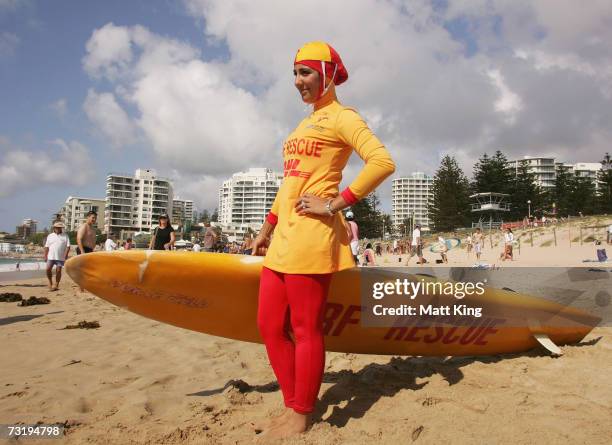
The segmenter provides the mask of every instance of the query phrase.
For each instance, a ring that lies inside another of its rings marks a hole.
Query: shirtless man
[[[86,220],[79,228],[77,232],[77,254],[81,254],[93,252],[96,245],[96,233],[95,226],[97,219],[97,213],[94,211],[89,211],[86,216]]]

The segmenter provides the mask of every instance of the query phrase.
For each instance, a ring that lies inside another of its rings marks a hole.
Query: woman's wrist
[[[257,236],[259,238],[269,240],[274,230],[275,226],[274,226],[267,221],[265,221]]]
[[[349,206],[342,195],[339,195],[329,201],[329,210],[331,210],[332,214],[334,214],[342,210],[347,207]]]

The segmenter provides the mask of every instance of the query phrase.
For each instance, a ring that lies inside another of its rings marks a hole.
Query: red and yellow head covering
[[[308,42],[300,48],[297,53],[294,61],[294,65],[299,63],[308,67],[318,72],[323,79],[328,78],[336,85],[340,85],[348,79],[348,73],[340,57],[331,45],[321,41]],[[320,96],[324,94],[327,88],[324,89],[324,82],[321,82],[320,91]]]

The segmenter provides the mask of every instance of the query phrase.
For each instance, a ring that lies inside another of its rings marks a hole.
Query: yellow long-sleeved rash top
[[[276,225],[272,241],[264,261],[264,266],[279,272],[294,274],[317,274],[330,273],[355,266],[344,221],[340,212],[332,216],[298,215],[295,206],[297,198],[307,193],[326,199],[331,199],[338,195],[343,170],[354,149],[366,164],[354,181],[341,193],[347,203],[352,204],[366,196],[395,171],[395,165],[388,152],[357,112],[333,101],[315,111],[300,123],[283,144],[284,178],[267,220]]]

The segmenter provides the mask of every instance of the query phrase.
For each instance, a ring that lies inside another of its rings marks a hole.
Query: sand
[[[132,314],[82,291],[65,275],[59,292],[49,292],[43,278],[0,283],[0,292],[20,292],[24,297],[43,296],[52,299],[49,305],[18,307],[16,303],[0,303],[0,364],[0,423],[65,423],[68,432],[61,443],[74,444],[249,444],[257,438],[247,423],[281,411],[281,397],[262,345],[244,343],[183,330]],[[555,359],[539,348],[526,354],[471,358],[445,358],[398,357],[329,353],[314,426],[308,433],[282,442],[287,444],[430,443],[573,443],[608,444],[612,435],[612,327],[597,327],[578,345],[562,347],[566,355]],[[515,262],[505,265],[582,265],[581,259],[594,256],[593,245],[522,248]],[[464,251],[450,251],[451,266],[472,264]],[[85,320],[100,322],[98,329],[61,329]],[[495,262],[499,249],[485,249],[484,261]],[[46,444],[59,442],[37,441]]]

